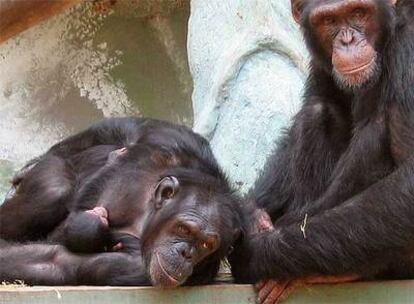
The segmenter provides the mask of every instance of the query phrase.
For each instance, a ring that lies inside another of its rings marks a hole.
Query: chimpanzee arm
[[[141,135],[141,130],[144,125],[152,122],[142,118],[135,118],[131,117],[129,118],[115,118],[107,119],[94,125],[80,133],[72,136],[54,145],[49,151],[54,154],[63,157],[67,157],[85,150],[93,146],[100,145],[112,145],[127,146],[136,143]]]
[[[12,244],[2,242],[0,246],[0,281],[11,282],[18,280],[24,281],[26,284],[35,285],[74,285],[77,281],[76,276],[77,270],[82,260],[83,259],[67,252],[64,247],[59,245],[34,244]]]
[[[268,278],[285,279],[300,277],[309,274],[327,274],[331,275],[348,273],[359,274],[363,277],[376,272],[382,267],[386,267],[387,262],[397,253],[408,248],[413,244],[414,236],[414,158],[411,158],[396,171],[359,194],[337,207],[287,226],[276,227],[275,231],[258,235],[250,239],[245,240],[244,247],[236,251],[232,259],[232,269],[236,278],[240,281],[255,281]]]
[[[81,284],[90,285],[116,285],[120,286],[137,285],[149,285],[150,283],[143,264],[140,252],[127,253],[125,252],[118,252],[104,253],[92,255],[77,255],[69,252],[62,246],[36,243],[30,244],[16,244],[0,243],[0,281],[12,282],[17,280],[21,280],[30,285],[77,285]]]
[[[145,269],[141,255],[136,253],[113,252],[109,253],[104,253],[96,255],[93,257],[82,263],[77,274],[77,284],[86,285],[99,285],[122,286],[147,286],[151,285],[149,277]]]
[[[311,203],[305,204],[304,208],[299,209],[295,212],[291,212],[282,217],[276,225],[285,225],[303,219],[305,215],[311,216],[332,208],[341,204],[350,198],[366,189],[371,185],[390,174],[394,168],[387,146],[385,144],[387,133],[385,124],[378,119],[373,119],[372,121],[360,125],[355,128],[354,135],[349,145],[340,158],[332,173],[329,185],[323,195]]]

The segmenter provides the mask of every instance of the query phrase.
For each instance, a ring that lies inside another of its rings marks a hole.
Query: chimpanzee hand
[[[265,280],[260,282],[255,285],[255,288],[258,294],[257,299],[257,303],[264,304],[277,304],[281,302],[287,298],[292,292],[299,288],[314,284],[333,284],[350,282],[358,280],[359,277],[356,275],[339,275],[337,276],[310,276],[298,279],[292,280]]]
[[[258,251],[267,249],[263,244],[263,236],[269,233],[264,232],[255,235],[251,235],[246,237],[237,244],[236,244],[235,249],[229,258],[228,258],[231,265],[231,270],[236,282],[241,283],[249,284],[256,283],[255,288],[257,292],[257,303],[278,303],[278,301],[283,299],[289,294],[288,289],[290,285],[290,281],[285,279],[275,280],[278,278],[270,279],[266,279],[263,277],[259,277],[255,274],[262,271],[257,271],[257,268],[263,267],[261,261],[257,256]],[[271,269],[276,269],[275,265],[271,265]],[[270,231],[274,231],[274,227],[273,229]]]
[[[258,267],[261,267],[260,262],[256,256],[258,250],[265,250],[262,247],[262,237],[270,232],[263,232],[252,235],[244,235],[234,246],[234,250],[228,258],[230,263],[233,276],[238,283],[256,283],[260,279],[264,278],[256,278],[255,274]]]
[[[252,202],[250,205],[250,215],[247,222],[247,226],[245,229],[243,237],[235,244],[233,253],[229,257],[233,275],[237,280],[241,280],[245,283],[249,283],[250,280],[245,276],[246,272],[245,266],[251,261],[249,260],[256,261],[258,260],[252,257],[257,249],[262,247],[256,247],[255,243],[264,235],[275,230],[271,218],[265,210],[256,208]],[[252,265],[253,269],[256,266]]]

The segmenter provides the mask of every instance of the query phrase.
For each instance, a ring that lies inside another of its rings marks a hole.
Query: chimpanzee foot
[[[11,181],[11,187],[8,191],[5,196],[4,201],[5,202],[9,200],[14,197],[16,193],[19,186],[23,180],[30,172],[39,162],[41,160],[41,156],[32,160],[28,163],[21,169],[15,174]]]
[[[340,276],[312,276],[305,278],[287,281],[269,280],[260,282],[255,285],[255,289],[258,291],[257,303],[264,304],[278,304],[284,300],[295,290],[302,287],[314,284],[333,284],[350,282],[357,281],[360,277],[356,275],[342,275]]]
[[[254,213],[253,214],[253,218],[252,222],[253,222],[252,226],[250,229],[249,234],[252,235],[264,232],[266,232],[274,230],[274,227],[272,221],[270,217],[266,211],[262,209],[256,209]]]
[[[98,217],[102,224],[107,227],[109,226],[108,215],[106,208],[102,207],[96,207],[91,210],[87,210],[86,213],[90,214],[90,215]]]

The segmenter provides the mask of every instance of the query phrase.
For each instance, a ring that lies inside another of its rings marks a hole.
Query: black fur
[[[15,194],[10,196],[0,207],[0,237],[9,242],[0,242],[0,281],[24,280],[28,284],[63,285],[72,284],[109,285],[141,285],[170,283],[158,269],[150,271],[154,251],[163,257],[164,266],[180,274],[186,271],[189,275],[183,283],[192,285],[211,282],[218,270],[220,263],[237,237],[241,222],[238,198],[233,193],[225,177],[218,166],[207,141],[187,128],[156,120],[136,118],[115,118],[106,120],[53,146],[46,154],[29,163],[14,179]],[[172,238],[169,226],[172,220],[180,216],[200,225],[201,234],[213,231],[220,237],[219,247],[211,254],[204,254],[202,259],[183,260],[180,249],[192,245],[193,241],[179,236]],[[154,201],[154,192],[161,180],[172,175],[179,181],[180,190],[160,209]],[[85,212],[97,206],[104,207],[108,210],[109,226],[102,226],[99,218]],[[111,249],[120,243],[123,248]],[[126,147],[125,152],[119,152],[122,147]],[[160,244],[153,244],[155,238]],[[21,244],[28,241],[35,243]]]
[[[250,194],[250,198],[269,213],[275,225],[275,231],[245,237],[230,259],[234,275],[239,282],[253,282],[267,278],[294,279],[309,275],[356,274],[363,278],[377,277],[400,278],[414,277],[414,263],[412,259],[414,240],[414,149],[414,29],[414,6],[411,0],[399,0],[395,9],[385,0],[375,0],[379,10],[382,36],[375,48],[380,51],[382,71],[375,82],[355,92],[347,92],[338,87],[331,73],[332,68],[330,58],[324,58],[316,43],[311,26],[307,21],[307,9],[317,4],[312,1],[305,1],[302,23],[305,39],[312,56],[311,68],[304,96],[304,105],[294,119],[293,124],[279,142],[277,150],[270,158],[263,173]]]

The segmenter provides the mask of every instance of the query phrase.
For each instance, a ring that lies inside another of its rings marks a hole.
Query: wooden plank
[[[83,0],[0,0],[0,43],[1,43],[23,31],[69,8],[82,1]]]
[[[249,298],[254,299],[254,294],[251,287],[241,286],[224,287],[218,285],[214,286],[191,288],[183,288],[167,290],[161,290],[154,288],[80,288],[58,288],[54,289],[48,288],[34,288],[30,290],[8,291],[0,291],[0,304],[20,304],[24,303],[37,304],[53,303],[68,304],[116,304],[120,303],[127,304],[138,304],[143,303],[147,304],[158,303],[166,304],[185,303],[189,303],[193,304],[200,303],[212,303],[216,304],[237,303],[255,303],[250,301],[246,302]]]
[[[255,303],[255,293],[250,285],[229,285],[224,284],[198,287],[188,287],[166,290],[143,287],[139,288],[99,287],[29,287],[16,288],[0,287],[0,304],[20,304],[24,303],[37,304],[49,304],[53,303],[66,304],[145,304],[187,304],[240,304]],[[358,304],[374,304],[384,303],[403,304],[414,303],[414,281],[395,281],[393,282],[370,282],[334,285],[316,285],[298,290],[284,303],[289,304],[343,304],[347,303]]]

